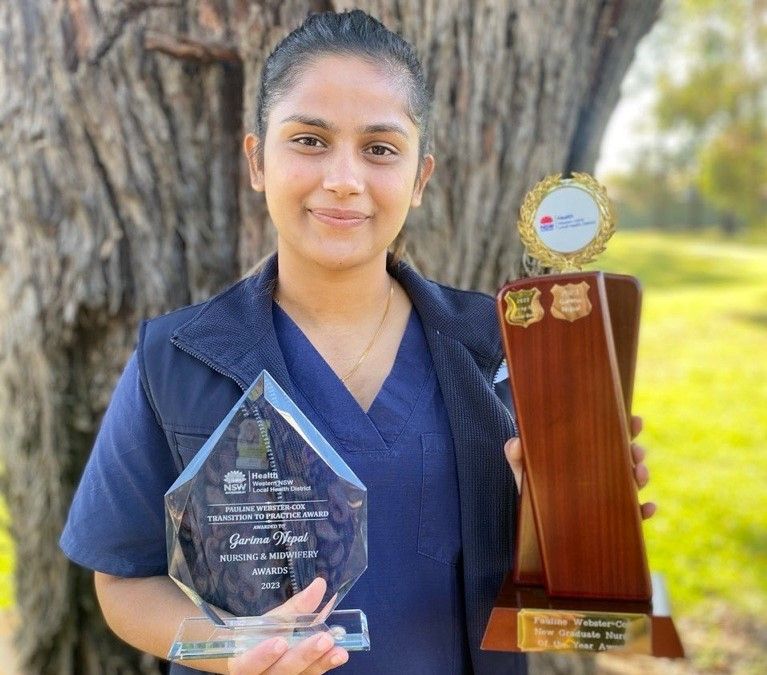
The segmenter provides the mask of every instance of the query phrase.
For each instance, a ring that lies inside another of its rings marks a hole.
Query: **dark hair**
[[[361,57],[375,64],[383,65],[392,71],[393,76],[400,77],[405,74],[407,97],[407,113],[419,130],[419,158],[428,152],[430,142],[429,121],[431,105],[431,96],[421,64],[412,46],[400,36],[386,28],[381,22],[359,9],[340,13],[328,12],[313,14],[279,43],[267,59],[263,68],[256,112],[256,133],[262,139],[266,131],[266,122],[272,103],[289,89],[310,61],[323,55],[347,54]]]

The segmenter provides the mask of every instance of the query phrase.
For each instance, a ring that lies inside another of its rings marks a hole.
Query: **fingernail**
[[[320,651],[324,651],[330,648],[334,643],[332,639],[326,634],[321,634],[317,639],[315,644],[316,648]]]
[[[336,653],[331,659],[331,665],[335,667],[336,666],[340,666],[348,660],[348,654],[342,653]]]

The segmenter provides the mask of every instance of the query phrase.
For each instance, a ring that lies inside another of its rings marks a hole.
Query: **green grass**
[[[647,447],[652,480],[641,496],[659,503],[658,514],[644,526],[651,568],[664,572],[676,612],[699,615],[716,602],[758,619],[767,616],[767,244],[726,241],[711,234],[690,235],[640,232],[618,232],[597,264],[600,269],[637,275],[645,290],[634,408],[645,420],[645,429],[639,440]]]
[[[13,592],[13,573],[14,565],[13,544],[8,529],[8,521],[7,510],[4,502],[0,499],[0,611],[12,607],[14,603]]]

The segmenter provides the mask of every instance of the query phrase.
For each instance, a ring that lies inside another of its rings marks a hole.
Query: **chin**
[[[329,271],[337,271],[351,269],[366,265],[385,264],[387,251],[386,242],[362,242],[318,240],[295,238],[291,240],[286,239],[278,240],[278,251],[280,256],[291,259],[297,269],[313,267]]]
[[[314,257],[315,263],[326,269],[337,270],[349,269],[369,264],[374,264],[378,261],[385,265],[386,254],[388,249],[372,252],[368,250],[358,250],[327,250],[320,253]]]

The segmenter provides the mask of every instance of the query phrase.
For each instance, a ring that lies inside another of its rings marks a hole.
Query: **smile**
[[[364,213],[352,210],[328,208],[322,208],[318,209],[308,209],[309,213],[322,223],[334,227],[348,228],[360,225],[368,219],[368,215]]]

